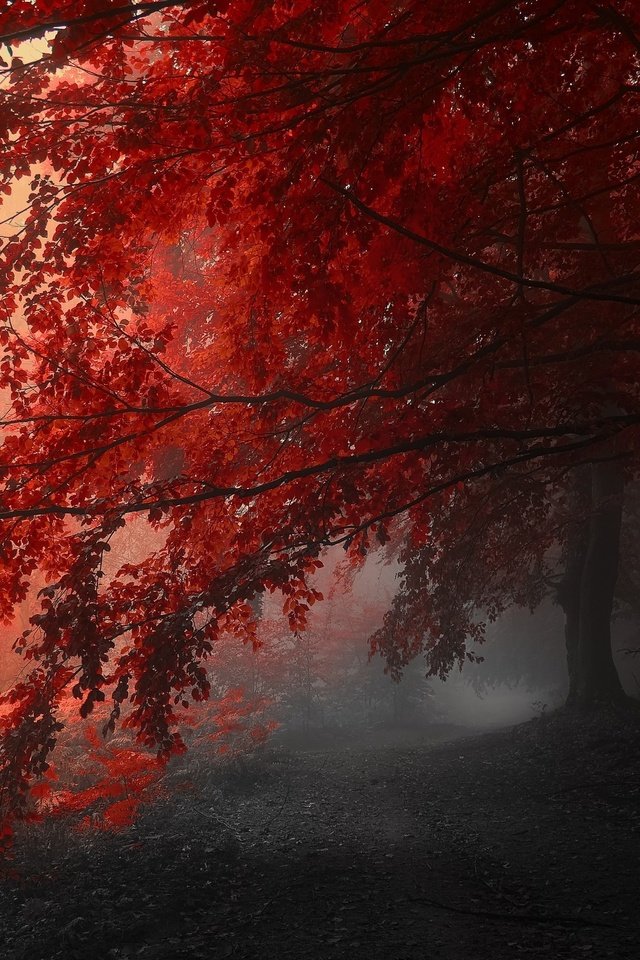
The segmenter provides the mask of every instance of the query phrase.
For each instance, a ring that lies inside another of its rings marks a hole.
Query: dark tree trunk
[[[565,640],[569,681],[569,701],[573,700],[575,682],[577,677],[577,669],[580,640],[580,587],[582,571],[586,554],[587,541],[585,537],[580,539],[576,536],[575,541],[571,543],[567,553],[567,565],[559,593],[559,599],[565,615]]]
[[[574,471],[571,509],[576,520],[569,529],[564,558],[564,574],[557,593],[557,601],[563,609],[565,617],[565,637],[568,673],[570,686],[569,698],[572,699],[574,682],[576,675],[579,645],[580,607],[580,589],[582,576],[588,545],[588,525],[584,518],[588,516],[591,504],[591,480],[589,468],[579,467]]]
[[[582,514],[586,518],[568,546],[566,571],[559,599],[565,611],[569,685],[568,706],[589,707],[600,703],[621,701],[624,695],[611,650],[611,619],[618,568],[624,482],[621,466],[614,461],[590,464],[590,486],[587,511]]]

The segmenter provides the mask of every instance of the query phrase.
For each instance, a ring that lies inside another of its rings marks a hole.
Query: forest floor
[[[640,868],[640,722],[634,717],[610,715],[579,719],[559,714],[481,736],[454,737],[454,731],[409,738],[387,735],[376,743],[333,741],[311,750],[275,744],[241,770],[230,769],[216,779],[206,769],[197,774],[194,788],[149,807],[135,826],[120,834],[77,834],[61,823],[31,827],[18,844],[10,872],[0,878],[0,955],[6,960],[211,960],[215,958],[323,960],[502,960],[522,958],[637,958],[640,929],[638,890]]]

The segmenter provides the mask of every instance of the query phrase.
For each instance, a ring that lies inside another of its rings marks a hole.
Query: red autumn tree
[[[19,644],[33,669],[8,696],[2,738],[2,776],[16,803],[46,763],[59,727],[55,705],[70,684],[84,714],[110,696],[112,726],[128,703],[127,723],[166,755],[180,747],[174,703],[208,696],[205,662],[223,627],[251,636],[250,599],[263,590],[283,590],[291,628],[301,630],[315,594],[306,581],[324,544],[343,542],[356,558],[401,526],[406,586],[376,643],[394,668],[423,652],[430,671],[444,673],[467,655],[467,638],[481,633],[475,610],[536,597],[537,574],[563,558],[573,701],[584,702],[619,696],[607,632],[616,572],[623,480],[636,472],[638,433],[638,24],[633,0],[509,2],[343,2],[151,2],[22,0],[0,15],[4,81],[0,91],[0,126],[11,149],[0,166],[0,184],[12,203],[2,252],[1,385],[6,397],[2,452],[2,614],[9,618],[37,569],[48,579],[31,631]],[[156,533],[145,556],[104,578],[104,556],[131,519],[140,515]]]

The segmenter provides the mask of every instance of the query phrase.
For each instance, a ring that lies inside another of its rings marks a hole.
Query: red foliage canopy
[[[58,729],[55,704],[70,683],[85,715],[109,694],[114,724],[124,703],[144,742],[168,753],[180,747],[173,703],[208,696],[205,661],[222,628],[251,633],[248,600],[262,590],[284,590],[291,626],[300,630],[315,596],[307,581],[323,545],[342,542],[357,556],[390,537],[390,525],[402,523],[406,560],[429,570],[431,589],[407,590],[400,626],[377,641],[396,665],[425,645],[430,669],[443,672],[463,656],[471,624],[467,596],[495,603],[524,590],[513,537],[523,535],[535,565],[556,535],[564,500],[558,479],[583,458],[624,456],[635,469],[640,414],[638,372],[638,12],[633,0],[593,4],[578,0],[365,1],[256,0],[126,3],[121,0],[18,0],[0,15],[4,83],[0,88],[0,132],[12,148],[0,163],[0,188],[10,198],[1,257],[0,379],[8,410],[2,419],[0,611],[8,619],[37,568],[48,577],[31,633],[19,642],[33,670],[8,696],[2,731],[2,771],[15,803],[45,766]],[[105,552],[137,514],[153,533],[145,557],[104,574]],[[472,572],[455,546],[471,528],[480,531]]]

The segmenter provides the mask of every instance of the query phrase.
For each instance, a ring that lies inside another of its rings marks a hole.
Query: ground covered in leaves
[[[15,859],[0,879],[0,943],[4,960],[130,960],[200,960],[230,957],[395,960],[500,960],[522,956],[573,960],[583,957],[637,958],[640,914],[637,906],[640,844],[640,721],[627,714],[577,718],[560,714],[504,730],[472,737],[435,729],[418,738],[387,734],[369,742],[328,737],[313,749],[277,742],[245,766],[211,773],[191,760],[173,773],[175,795],[148,808],[135,826],[118,835],[75,833],[61,822],[32,827],[19,840]]]

